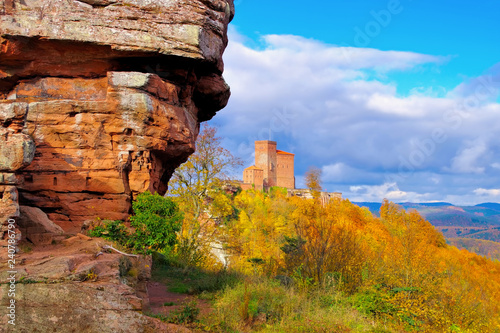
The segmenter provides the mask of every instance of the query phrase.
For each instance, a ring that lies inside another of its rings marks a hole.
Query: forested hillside
[[[126,231],[118,221],[105,224],[97,229],[99,235],[117,240],[122,246],[148,253],[156,249],[163,259],[154,263],[156,277],[161,281],[173,281],[176,289],[199,294],[205,300],[211,300],[212,311],[198,320],[192,314],[189,321],[199,330],[217,332],[467,332],[487,333],[500,331],[500,263],[447,244],[442,234],[414,210],[407,212],[397,205],[387,201],[382,204],[379,217],[347,200],[333,199],[326,203],[319,200],[288,197],[285,189],[271,188],[269,193],[258,191],[216,191],[212,199],[206,200],[204,212],[195,219],[187,213],[180,222],[177,207],[186,213],[190,201],[186,195],[167,199],[146,193],[133,205],[137,215],[131,218],[135,231]],[[155,237],[162,217],[177,230],[177,236],[164,245]],[[188,287],[185,283],[194,283],[190,276],[214,277],[198,281],[194,287]],[[199,312],[192,303],[183,309],[191,314]],[[177,323],[180,313],[161,319]]]
[[[494,260],[500,260],[500,243],[481,239],[467,238],[462,238],[458,237],[456,238],[451,238],[447,239],[447,243],[461,249],[467,249],[468,251],[476,253],[485,256]]]
[[[440,231],[441,231],[447,240],[461,248],[465,248],[472,252],[492,258],[497,258],[489,255],[496,252],[485,249],[495,247],[494,243],[487,246],[482,240],[487,241],[500,242],[500,205],[496,203],[485,203],[474,206],[455,206],[449,203],[444,202],[428,203],[411,203],[407,202],[398,204],[405,209],[415,209],[427,220]],[[367,207],[374,215],[379,216],[381,204],[369,202],[356,202],[361,207]],[[496,244],[500,247],[500,243]]]
[[[441,234],[415,211],[405,212],[401,207],[386,201],[382,205],[379,218],[372,215],[368,209],[359,207],[346,200],[334,200],[323,206],[316,200],[308,200],[287,197],[281,190],[277,189],[268,194],[252,191],[241,192],[231,199],[233,212],[224,223],[224,242],[231,255],[230,268],[251,276],[277,277],[296,286],[308,289],[326,288],[326,292],[340,293],[348,298],[354,308],[381,321],[390,323],[391,328],[408,331],[445,332],[494,332],[500,329],[500,264],[447,244]],[[247,295],[255,304],[256,312],[266,308],[262,301]]]

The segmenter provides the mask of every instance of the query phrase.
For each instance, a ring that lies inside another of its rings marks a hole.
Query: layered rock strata
[[[130,212],[131,202],[135,194],[148,190],[162,194],[173,171],[192,154],[200,123],[209,119],[226,104],[229,97],[229,89],[222,77],[222,54],[227,43],[227,26],[234,13],[233,0],[0,0],[0,193],[0,204],[10,208],[2,216],[18,216],[17,197],[22,205],[38,207],[66,232],[77,232],[85,220],[98,218],[107,219],[125,219]]]
[[[149,301],[147,282],[151,275],[151,257],[129,257],[113,252],[106,252],[102,248],[106,243],[99,239],[91,239],[83,235],[79,234],[60,244],[43,248],[35,248],[32,253],[25,253],[17,256],[16,271],[17,283],[15,287],[15,297],[9,297],[10,283],[10,274],[6,259],[0,262],[0,305],[6,309],[11,304],[10,299],[15,299],[15,317],[9,316],[7,310],[0,314],[0,332],[20,332],[24,333],[41,332],[85,332],[89,333],[102,332],[116,333],[155,332],[177,332],[176,327],[170,327],[141,313],[149,311]],[[7,324],[13,318],[16,325]]]

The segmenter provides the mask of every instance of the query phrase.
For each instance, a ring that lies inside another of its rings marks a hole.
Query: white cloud
[[[472,191],[477,195],[481,196],[500,197],[500,189],[489,189],[479,188]]]
[[[312,39],[308,39],[300,36],[286,35],[267,35],[262,38],[265,43],[265,48],[264,52],[276,52],[273,54],[281,56],[276,60],[283,60],[283,57],[290,61],[290,54],[295,54],[294,60],[300,62],[304,61],[308,62],[314,57],[313,67],[322,68],[326,65],[346,69],[368,69],[383,72],[394,70],[402,70],[409,69],[421,64],[430,63],[440,63],[446,61],[448,58],[428,55],[411,52],[397,51],[385,51],[369,48],[361,48],[330,45]]]
[[[297,94],[304,97],[318,90],[323,91],[329,87],[344,90],[340,85],[347,81],[362,80],[366,78],[368,74],[365,70],[383,73],[390,71],[409,69],[417,65],[440,62],[442,58],[409,52],[387,51],[327,45],[320,42],[296,36],[284,35],[268,35],[263,37],[265,47],[261,50],[252,49],[241,42],[243,38],[231,29],[229,45],[225,53],[226,70],[224,75],[231,86],[233,94],[248,101],[256,98],[268,102],[270,97],[288,96]],[[395,92],[393,87],[382,85],[378,82],[362,81],[353,84],[352,88],[367,88],[369,92]]]
[[[485,74],[478,77],[468,79],[459,85],[449,93],[449,95],[458,98],[466,98],[470,102],[479,104],[496,100],[500,93],[500,64],[498,64],[487,70]]]
[[[326,165],[328,166],[323,166],[322,171],[322,176],[324,181],[334,181],[340,179],[345,176],[346,171],[349,171],[345,165],[346,164],[340,163],[334,163],[336,164]]]
[[[232,90],[232,95],[227,108],[221,111],[214,120],[220,127],[220,134],[231,139],[228,148],[250,163],[254,140],[271,139],[278,141],[278,148],[295,153],[297,180],[312,165],[322,168],[326,188],[331,191],[341,190],[363,201],[379,201],[388,196],[396,200],[419,200],[472,199],[474,189],[487,187],[493,182],[500,182],[499,167],[500,147],[494,134],[500,132],[500,104],[489,101],[474,103],[463,94],[447,93],[442,86],[424,86],[420,81],[416,87],[409,87],[407,96],[398,92],[398,80],[390,75],[404,71],[411,76],[415,67],[424,72],[428,66],[442,65],[447,58],[410,52],[384,51],[366,48],[340,47],[297,36],[283,35],[264,36],[262,45],[250,48],[251,43],[231,28],[230,43],[224,55],[226,71],[224,75]]]
[[[415,95],[405,98],[397,97],[393,95],[387,95],[373,94],[367,102],[367,107],[378,112],[411,117],[423,117],[428,116],[437,109],[452,109],[455,103],[451,100],[435,98],[431,98],[424,96]]]
[[[351,193],[352,201],[366,201],[381,202],[384,198],[394,202],[416,202],[429,201],[429,195],[425,194],[421,194],[413,192],[408,192],[400,190],[397,183],[385,183],[381,185],[367,186],[368,185],[357,186],[351,186],[350,189]]]
[[[500,163],[493,163],[492,162],[491,167],[496,169],[500,169]]]
[[[457,173],[478,173],[476,174],[484,173],[485,169],[484,167],[480,166],[478,161],[487,150],[487,145],[479,139],[472,142],[468,142],[466,147],[463,148],[452,160],[452,164],[450,170]]]

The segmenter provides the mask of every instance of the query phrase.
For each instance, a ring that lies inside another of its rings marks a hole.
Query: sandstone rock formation
[[[99,239],[90,239],[76,236],[61,244],[49,247],[36,248],[32,253],[18,254],[16,268],[18,282],[15,289],[16,311],[16,326],[9,325],[6,311],[0,314],[0,332],[90,332],[107,332],[111,333],[122,332],[186,332],[174,325],[169,326],[141,313],[149,310],[149,298],[146,286],[151,274],[151,257],[128,257],[115,253],[102,252],[103,241]],[[0,262],[0,306],[5,309],[9,304],[8,290],[9,286],[9,270],[6,259]]]
[[[227,26],[234,13],[233,0],[0,0],[0,193],[0,205],[11,207],[6,216],[16,216],[18,212],[16,200],[17,190],[21,205],[38,207],[67,232],[76,232],[85,220],[97,218],[108,219],[125,219],[130,212],[131,200],[135,194],[147,190],[163,193],[174,169],[192,153],[200,122],[209,119],[226,104],[229,97],[229,89],[222,77],[222,54],[227,43]]]
[[[17,222],[22,235],[27,240],[36,245],[47,245],[52,243],[58,235],[62,235],[64,232],[62,228],[50,220],[49,220],[47,215],[41,210],[35,207],[20,206],[20,215]],[[60,237],[58,238],[62,239],[65,237]]]

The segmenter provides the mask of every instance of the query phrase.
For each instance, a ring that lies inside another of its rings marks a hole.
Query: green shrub
[[[159,251],[170,252],[176,243],[176,232],[180,231],[183,217],[182,213],[180,213],[177,205],[172,199],[163,197],[157,194],[152,194],[148,191],[138,195],[132,205],[135,215],[130,217],[131,225],[135,231],[128,243],[129,247],[139,252],[150,254],[154,251]]]
[[[173,311],[170,317],[170,322],[180,324],[187,324],[192,323],[196,321],[200,311],[195,300],[184,303],[183,307],[177,311]]]
[[[227,288],[220,297],[216,301],[215,305],[218,315],[218,320],[228,326],[235,330],[241,329],[243,324],[254,325],[260,325],[264,322],[269,323],[277,322],[284,318],[289,312],[292,312],[291,308],[301,307],[302,302],[292,289],[286,288],[280,285],[279,281],[273,280],[264,280],[257,282],[247,282],[238,284],[232,288]]]
[[[110,240],[115,241],[123,246],[126,243],[129,235],[127,228],[124,226],[122,221],[118,220],[114,221],[110,220],[104,220],[101,224],[96,226],[88,232],[90,237],[99,237]]]
[[[209,249],[201,244],[199,238],[189,239],[191,238],[179,237],[177,245],[175,252],[169,256],[171,261],[175,262],[175,264],[179,266],[184,268],[189,267],[197,267],[202,266],[207,259],[210,254]]]
[[[168,289],[170,292],[182,294],[191,294],[193,293],[193,289],[188,286],[188,285],[181,281],[173,281],[175,282],[171,283]]]
[[[358,310],[363,313],[377,317],[382,317],[386,315],[392,316],[396,311],[390,301],[391,296],[389,292],[384,288],[379,286],[375,286],[375,287],[364,290],[354,294],[351,298],[353,302],[353,306]]]
[[[114,241],[138,253],[151,254],[155,251],[170,252],[176,243],[176,233],[180,230],[183,217],[176,203],[172,199],[163,197],[157,194],[152,194],[148,191],[138,195],[136,199],[132,204],[135,215],[130,217],[131,227],[135,230],[132,232],[124,226],[122,221],[105,221],[100,225],[96,226],[88,232],[91,237],[100,237]]]

